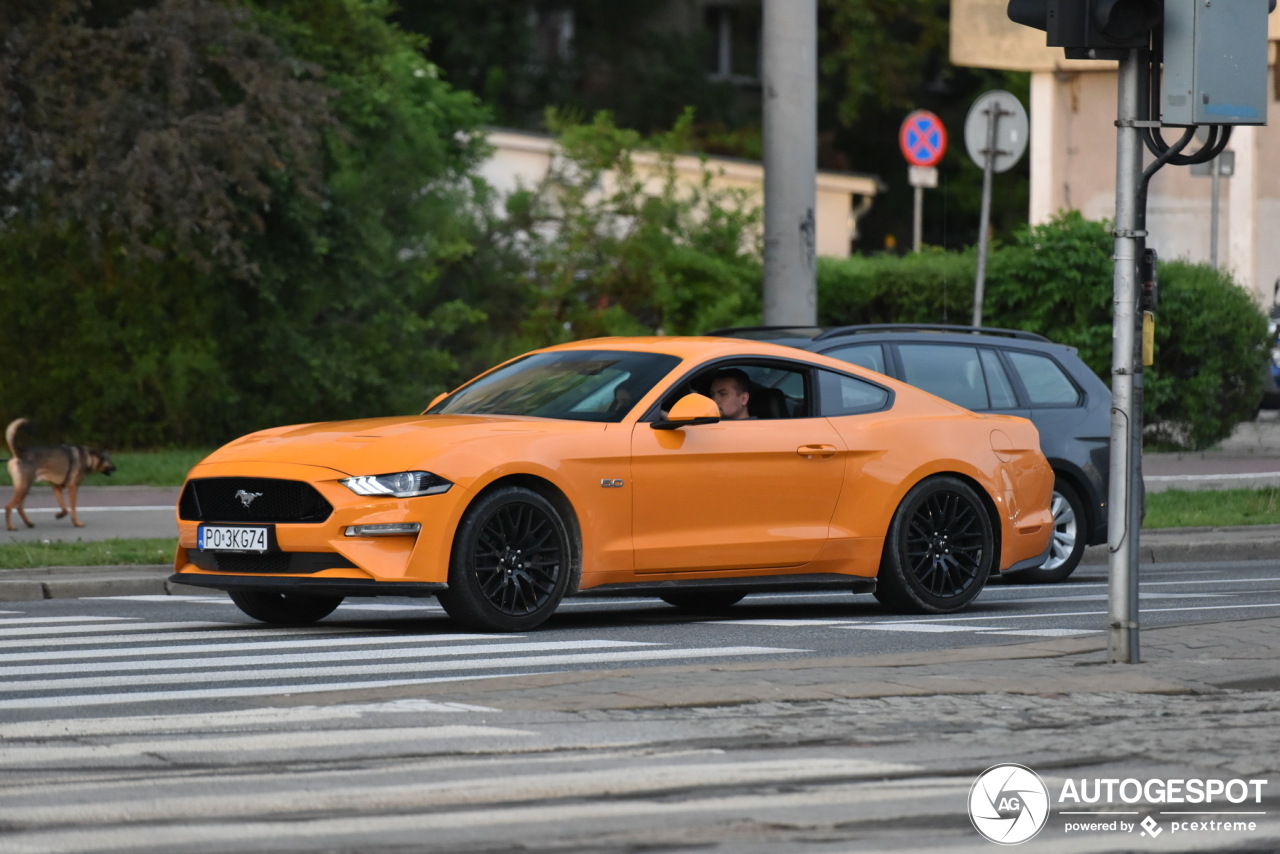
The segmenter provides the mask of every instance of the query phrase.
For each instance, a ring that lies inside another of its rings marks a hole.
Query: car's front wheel
[[[234,604],[248,616],[265,623],[277,625],[306,625],[316,622],[332,613],[341,603],[345,597],[338,595],[321,595],[271,591],[241,590],[228,593]]]
[[[447,589],[437,594],[441,604],[451,617],[470,628],[486,631],[511,632],[533,629],[550,617],[570,587],[577,561],[574,537],[559,510],[544,496],[527,488],[509,486],[482,495],[465,513],[455,536]]]
[[[1076,490],[1068,484],[1060,480],[1055,483],[1051,505],[1054,527],[1049,556],[1043,565],[1009,574],[1009,579],[1017,582],[1037,584],[1061,582],[1071,575],[1081,562],[1086,545],[1086,539],[1084,534],[1085,508]]]
[[[890,608],[907,613],[949,613],[965,608],[980,593],[996,563],[995,543],[992,524],[980,497],[972,487],[956,478],[941,475],[919,483],[907,493],[894,515],[887,535],[875,592],[876,598]]]

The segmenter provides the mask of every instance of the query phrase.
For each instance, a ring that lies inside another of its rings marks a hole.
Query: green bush
[[[858,324],[903,322],[969,324],[972,318],[972,302],[976,265],[972,255],[929,250],[899,258],[893,255],[857,256],[846,259],[818,258],[818,288],[819,324]]]
[[[1155,363],[1144,371],[1144,417],[1146,441],[1156,446],[1203,449],[1229,436],[1237,424],[1254,416],[1261,396],[1260,381],[1267,353],[1266,318],[1248,293],[1225,272],[1183,262],[1160,263]],[[1113,242],[1108,223],[1088,221],[1072,211],[1047,224],[1021,229],[1010,245],[992,247],[984,287],[983,325],[1028,330],[1077,348],[1083,360],[1105,381],[1110,378],[1112,354]],[[926,252],[902,258],[887,256],[822,261],[818,267],[821,323],[929,322],[967,324],[971,321],[975,271],[974,254]]]

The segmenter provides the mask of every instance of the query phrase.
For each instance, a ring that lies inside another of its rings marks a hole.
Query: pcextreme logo
[[[970,791],[969,812],[972,823],[981,835],[992,842],[1005,845],[1016,845],[1030,840],[1042,830],[1048,820],[1050,800],[1047,787],[1037,774],[1024,766],[1015,764],[1001,764],[987,769],[975,781]]]
[[[1162,779],[1110,778],[1064,779],[1056,800],[1064,834],[1122,833],[1154,840],[1167,830],[1173,835],[1207,834],[1220,838],[1257,833],[1268,812],[1263,809],[1266,780],[1180,778]],[[1041,776],[1023,765],[1007,763],[991,767],[978,776],[970,790],[968,808],[973,827],[987,840],[1002,845],[1018,845],[1036,837],[1047,825],[1054,800]]]

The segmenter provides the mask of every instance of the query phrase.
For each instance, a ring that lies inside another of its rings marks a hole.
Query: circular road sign
[[[900,127],[900,147],[908,163],[913,166],[930,167],[936,165],[941,159],[946,149],[947,139],[946,130],[938,116],[929,111],[917,110],[909,114]]]
[[[1004,172],[1016,164],[1025,152],[1028,140],[1028,119],[1026,111],[1016,97],[1004,90],[994,90],[985,93],[975,101],[966,118],[964,134],[968,154],[980,168],[986,168],[986,153],[990,123],[995,122],[995,132],[992,165],[993,172]]]

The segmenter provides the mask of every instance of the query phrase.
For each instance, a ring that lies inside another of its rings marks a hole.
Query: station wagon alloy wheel
[[[937,477],[920,483],[907,494],[895,515],[887,539],[876,592],[877,599],[893,608],[914,613],[945,613],[961,609],[979,595],[996,561],[991,521],[977,494],[965,482],[949,477]]]
[[[1031,584],[1061,582],[1071,575],[1081,562],[1086,545],[1083,532],[1085,510],[1079,494],[1068,484],[1058,481],[1055,485],[1052,497],[1051,509],[1054,517],[1054,528],[1049,557],[1041,566],[1008,574],[1011,580]]]

